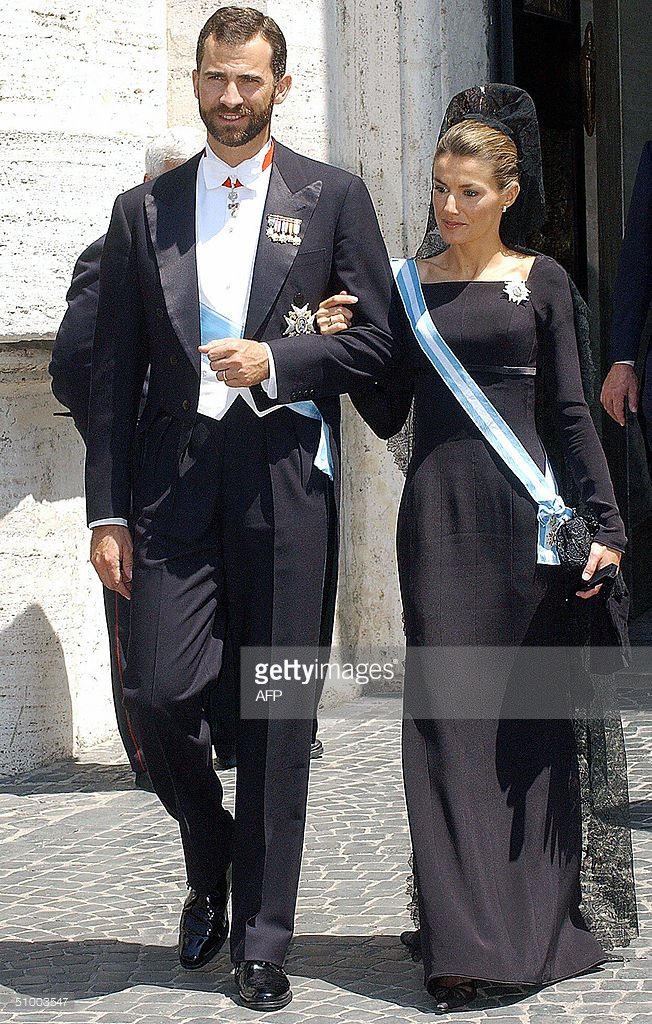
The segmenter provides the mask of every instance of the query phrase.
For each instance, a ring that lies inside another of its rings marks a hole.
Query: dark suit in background
[[[637,361],[641,338],[652,299],[652,141],[648,141],[643,149],[631,198],[614,290],[612,332],[609,353],[611,363],[623,361]],[[648,341],[643,372],[639,410],[648,454],[648,463],[652,466],[652,348]]]
[[[87,437],[91,371],[92,350],[99,294],[99,280],[100,262],[105,235],[90,244],[79,257],[74,267],[71,284],[66,296],[67,309],[56,336],[49,371],[52,377],[52,390],[57,400],[69,410],[76,426],[84,441]]]
[[[314,400],[331,432],[334,482],[313,465],[322,433],[319,422],[283,408],[260,418],[239,398],[220,421],[198,415],[201,342],[195,242],[195,187],[200,157],[117,198],[105,245],[94,352],[86,485],[89,521],[128,519],[134,500],[135,524],[131,644],[126,686],[127,703],[136,719],[157,794],[180,823],[189,885],[198,892],[216,892],[229,863],[233,862],[232,960],[282,964],[291,938],[303,840],[312,718],[239,721],[236,741],[237,779],[235,823],[222,804],[222,788],[210,764],[205,694],[221,670],[225,645],[236,653],[232,684],[236,686],[241,646],[318,646],[331,608],[340,471],[340,394],[377,375],[389,360],[391,343],[387,322],[392,277],[372,204],[361,180],[346,172],[302,157],[277,143],[259,238],[244,336],[269,343],[276,367],[279,404]],[[322,298],[343,289],[359,296],[354,326],[344,334],[284,336],[291,307],[300,302],[315,310]],[[270,215],[301,220],[301,245],[283,244],[267,236]],[[146,406],[137,428],[139,398],[148,365],[150,377]],[[272,405],[259,386],[251,390],[260,409]]]
[[[74,268],[71,284],[66,296],[68,307],[58,331],[53,350],[49,371],[52,377],[52,391],[59,402],[68,409],[83,440],[87,440],[92,351],[99,294],[100,260],[104,243],[103,236],[91,244],[79,257]],[[144,754],[139,745],[133,724],[123,705],[123,687],[129,636],[130,610],[128,601],[118,594],[103,587],[105,613],[109,638],[112,690],[118,730],[132,770],[137,776],[147,771]]]

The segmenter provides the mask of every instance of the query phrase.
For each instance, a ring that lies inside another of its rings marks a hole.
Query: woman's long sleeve
[[[389,318],[390,329],[393,340],[393,357],[391,363],[382,378],[370,384],[351,392],[349,396],[355,408],[375,434],[382,439],[387,439],[398,433],[404,425],[411,407],[414,389],[414,371],[409,364],[409,349],[412,333],[396,289],[394,288]]]
[[[625,528],[617,508],[606,459],[583,394],[571,293],[566,272],[553,259],[545,258],[540,261],[536,284],[533,280],[531,295],[536,315],[539,352],[538,360],[565,457],[583,501],[598,519],[599,527],[595,540],[617,550],[624,550],[626,543]]]

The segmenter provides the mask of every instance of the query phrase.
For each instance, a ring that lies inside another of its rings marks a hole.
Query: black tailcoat
[[[612,332],[609,354],[611,361],[637,360],[639,344],[652,298],[652,141],[648,141],[643,148],[632,194],[614,290]]]
[[[75,264],[71,284],[66,296],[67,309],[57,333],[49,369],[52,379],[52,391],[58,401],[68,409],[81,436],[85,441],[87,430],[93,341],[99,293],[100,261],[104,240],[102,236],[89,245],[78,258]],[[124,674],[129,637],[129,603],[120,595],[104,590],[104,603],[109,639],[112,691],[119,733],[133,771],[139,773],[146,771],[146,764],[131,721],[122,703]]]

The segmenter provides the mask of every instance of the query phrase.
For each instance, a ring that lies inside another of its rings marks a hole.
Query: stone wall
[[[0,291],[0,573],[0,772],[15,772],[73,752],[112,733],[115,727],[100,586],[88,563],[88,541],[82,495],[83,450],[70,420],[53,417],[59,406],[50,394],[47,349],[65,309],[65,295],[77,254],[105,230],[115,194],[142,180],[144,140],[166,125],[165,0],[142,0],[136,5],[117,0],[49,0],[44,4],[15,0],[4,12],[0,30],[3,77],[0,99],[0,143],[4,154],[0,183],[3,198]]]
[[[106,630],[102,623],[101,594],[88,559],[88,531],[83,528],[83,512],[79,491],[83,465],[83,447],[68,419],[52,417],[56,404],[50,395],[47,371],[48,347],[16,344],[0,346],[0,453],[2,461],[2,486],[0,492],[0,702],[0,770],[16,772],[70,753],[113,732],[115,720],[108,681]]]
[[[105,229],[115,194],[142,180],[144,140],[166,125],[165,0],[141,0],[137,5],[120,0],[50,0],[45,4],[15,0],[0,25],[3,77],[0,104],[0,143],[4,156],[0,182],[3,198],[4,237],[1,254],[5,271],[0,279],[0,339],[53,336],[61,318],[64,297],[76,255]]]
[[[361,174],[371,191],[391,256],[412,255],[424,232],[430,198],[430,179],[433,150],[445,106],[455,91],[488,79],[486,1],[468,0],[463,4],[450,4],[443,0],[428,3],[336,0],[336,19],[330,23],[330,49],[338,58],[330,67],[331,125],[331,160]],[[343,535],[337,626],[338,638],[347,645],[375,645],[381,659],[403,640],[395,552],[395,521],[403,478],[383,442],[375,438],[346,399],[344,412]]]

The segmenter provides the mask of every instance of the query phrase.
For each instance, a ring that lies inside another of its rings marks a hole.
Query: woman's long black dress
[[[377,432],[386,437],[401,426],[413,394],[413,447],[399,513],[398,560],[407,644],[403,757],[406,795],[418,887],[425,978],[454,975],[506,983],[544,983],[574,975],[604,960],[606,954],[581,917],[579,883],[581,824],[577,759],[571,717],[501,718],[501,706],[553,691],[562,709],[568,674],[565,593],[558,568],[536,564],[537,510],[531,498],[491,449],[427,361],[406,324],[402,330],[406,352],[389,407],[377,404],[375,423],[372,398],[356,404]],[[528,278],[529,298],[520,304],[510,300],[503,282],[455,282],[424,285],[424,296],[438,329],[543,470],[545,457],[535,429],[535,387],[546,386],[568,463],[583,497],[600,522],[597,540],[621,551],[626,543],[605,460],[582,393],[571,297],[566,273],[552,260],[538,255]],[[465,651],[501,647],[507,659],[471,676]],[[475,718],[472,704],[487,688],[492,697]],[[532,644],[540,651],[521,665],[518,657]],[[536,367],[536,376],[507,370],[503,367]],[[540,657],[542,647],[556,648],[552,660]]]

